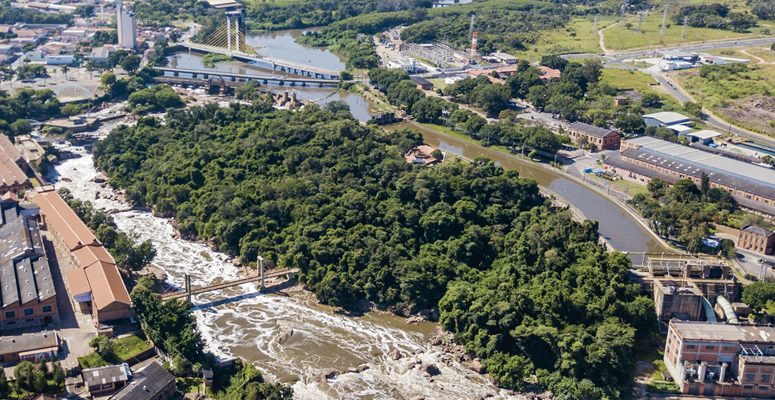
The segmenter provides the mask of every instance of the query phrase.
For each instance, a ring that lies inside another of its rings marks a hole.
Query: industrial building
[[[775,327],[670,320],[664,355],[665,365],[683,394],[709,396],[729,397],[770,398],[775,395]]]
[[[15,335],[8,335],[0,336],[0,363],[8,363],[20,361],[29,361],[34,362],[42,358],[50,359],[52,355],[57,356],[61,347],[62,341],[56,332],[50,331],[45,331],[31,334]]]
[[[17,194],[23,190],[30,188],[31,184],[24,171],[26,164],[24,158],[11,141],[6,135],[0,133],[0,195],[10,192]]]
[[[775,253],[775,232],[756,226],[747,226],[739,231],[737,247],[767,255]]]
[[[689,178],[699,185],[703,173],[707,174],[712,188],[718,187],[728,191],[743,209],[775,217],[775,170],[683,145],[647,136],[622,141],[619,155],[609,157],[604,161],[608,165],[631,172],[636,176],[649,180],[657,177],[672,184],[680,179]]]
[[[0,292],[2,296],[2,309],[0,313],[0,330],[16,329],[53,323],[59,320],[55,287],[44,246],[39,231],[35,213],[28,213],[16,205],[7,203],[2,205],[2,218],[0,222]]]
[[[721,137],[721,133],[711,130],[700,130],[700,131],[688,133],[686,136],[689,140],[691,144],[697,142],[703,145],[707,146],[714,142],[714,138]]]
[[[586,142],[594,145],[596,149],[601,149],[606,150],[615,149],[620,146],[621,138],[621,134],[610,129],[602,128],[581,122],[578,121],[571,124],[568,129],[568,135],[574,142],[579,143]]]
[[[54,191],[45,191],[33,194],[32,200],[40,207],[41,219],[50,233],[56,247],[70,256],[70,261],[75,268],[67,272],[66,277],[74,302],[80,305],[84,312],[92,314],[95,320],[102,323],[134,316],[129,295],[114,260],[90,230],[61,197]]]
[[[642,117],[647,127],[666,127],[674,131],[679,136],[687,135],[691,130],[692,122],[690,118],[682,114],[674,112],[656,112],[658,113],[647,114]]]

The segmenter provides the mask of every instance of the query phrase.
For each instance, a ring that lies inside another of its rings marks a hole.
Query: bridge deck
[[[340,71],[332,70],[286,60],[254,55],[239,51],[232,50],[232,55],[242,58],[269,63],[276,65],[325,75],[334,76],[338,76]],[[190,49],[213,53],[226,54],[228,53],[227,49],[213,46],[190,42],[182,42],[181,45]]]
[[[258,275],[225,282],[218,283],[205,286],[193,287],[190,295],[196,295],[240,285],[247,283],[256,282],[261,280],[261,276]],[[298,268],[294,268],[268,272],[263,276],[266,279],[289,275],[300,272]],[[188,296],[188,292],[184,290],[171,293],[163,294],[161,299],[164,301],[176,298],[183,298]]]
[[[327,79],[307,77],[274,76],[266,75],[234,73],[214,70],[200,70],[165,67],[154,67],[157,71],[166,72],[191,74],[233,77],[243,79],[252,79],[278,81],[279,80],[286,82],[296,82],[317,83],[326,84],[339,82],[335,79]]]

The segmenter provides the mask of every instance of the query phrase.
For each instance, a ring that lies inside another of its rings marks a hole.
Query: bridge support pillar
[[[176,77],[180,76],[179,75],[179,73],[177,72],[173,72],[173,76]]]
[[[185,288],[187,295],[187,299],[190,304],[191,302],[192,292],[191,279],[189,274],[185,274]]]
[[[259,289],[262,293],[265,289],[265,285],[264,266],[264,259],[261,255],[257,257],[258,265],[260,272],[261,279],[260,282],[260,289]]]

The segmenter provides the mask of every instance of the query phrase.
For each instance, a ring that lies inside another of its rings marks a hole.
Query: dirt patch
[[[775,97],[770,97],[757,95],[737,100],[727,107],[720,107],[718,112],[724,116],[738,121],[745,126],[758,129],[768,133],[773,129],[769,122],[775,121]]]

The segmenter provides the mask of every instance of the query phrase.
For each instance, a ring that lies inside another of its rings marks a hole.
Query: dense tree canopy
[[[547,209],[535,183],[480,158],[471,163],[451,162],[430,169],[409,165],[401,156],[407,149],[420,143],[420,134],[410,131],[385,132],[375,127],[362,126],[344,110],[308,106],[300,112],[274,110],[262,101],[249,106],[236,104],[223,109],[213,105],[169,112],[164,124],[153,118],[141,118],[135,127],[120,126],[94,148],[95,162],[111,176],[110,183],[125,188],[127,197],[135,203],[153,205],[156,211],[174,213],[179,230],[186,236],[209,239],[221,249],[248,262],[261,253],[271,264],[301,268],[301,277],[323,302],[347,307],[364,298],[403,312],[439,306],[444,327],[456,333],[456,338],[481,357],[494,376],[504,385],[519,387],[527,375],[538,372],[543,384],[562,394],[586,390],[613,398],[626,386],[636,334],[649,332],[653,321],[653,304],[627,281],[628,258],[618,253],[608,254],[597,243],[596,223],[574,223],[569,212],[554,212]],[[132,300],[149,315],[156,315],[159,306],[140,288]],[[185,341],[195,345],[194,336]]]

